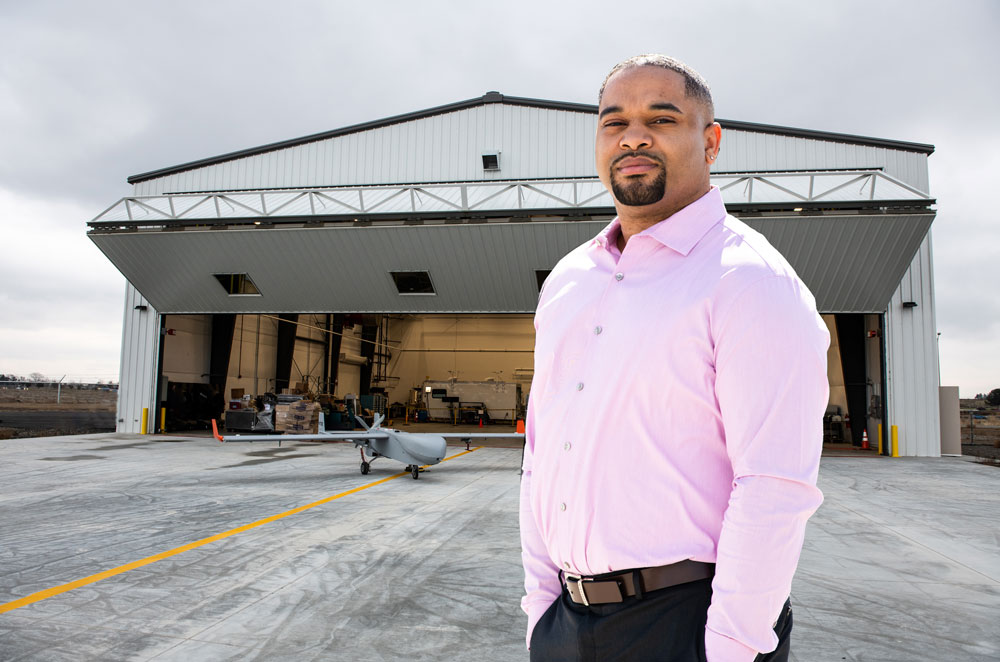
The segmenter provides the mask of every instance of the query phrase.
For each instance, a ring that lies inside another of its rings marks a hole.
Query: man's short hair
[[[679,60],[660,54],[644,54],[632,57],[616,65],[609,73],[604,80],[599,91],[598,104],[600,104],[608,81],[616,74],[624,70],[634,68],[646,66],[654,66],[673,71],[683,76],[685,81],[685,93],[705,104],[710,120],[714,120],[714,104],[708,83],[697,71]]]

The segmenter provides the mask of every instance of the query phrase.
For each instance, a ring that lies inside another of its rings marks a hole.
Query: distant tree
[[[38,372],[34,372],[29,375],[29,381],[41,382],[48,381],[45,375]]]
[[[986,402],[990,405],[995,407],[1000,405],[1000,388],[997,388],[990,391],[985,397]]]

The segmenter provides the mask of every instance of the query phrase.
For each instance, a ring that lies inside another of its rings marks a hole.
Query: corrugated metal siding
[[[533,312],[538,294],[534,270],[551,268],[563,255],[598,233],[606,221],[554,222],[189,231],[91,234],[92,239],[139,290],[163,312],[526,312]],[[881,312],[930,225],[933,214],[912,215],[755,217],[744,219],[782,252],[810,288],[822,312]],[[428,270],[437,293],[433,296],[399,296],[388,272]],[[258,297],[230,297],[213,277],[213,273],[248,273],[263,295]]]
[[[254,155],[136,183],[134,195],[155,195],[167,192],[211,191],[290,187],[335,186],[547,178],[594,177],[595,114],[500,104],[485,105]],[[921,190],[928,191],[927,154],[879,147],[730,129],[724,131],[721,153],[713,172],[742,172],[884,167],[885,172]],[[501,171],[482,171],[481,153],[500,149]]]
[[[141,433],[142,410],[148,406],[151,418],[157,416],[154,378],[156,372],[160,338],[160,316],[131,283],[126,283],[121,359],[116,428],[117,432]],[[145,311],[135,309],[140,305],[148,307]]]
[[[932,261],[932,240],[928,233],[892,296],[886,312],[886,319],[889,422],[898,426],[900,456],[940,457],[939,363]],[[916,308],[903,308],[903,301],[917,302]]]
[[[592,114],[497,104],[486,105],[247,157],[142,182],[135,186],[136,195],[152,195],[165,192],[344,185],[358,185],[594,176],[593,142],[596,118]],[[501,170],[488,172],[482,169],[482,153],[499,149]]]
[[[735,130],[723,131],[722,146],[718,159],[712,168],[712,172],[749,172],[805,170],[883,168],[886,173],[924,192],[929,191],[927,160],[926,154],[866,145],[853,145],[847,143]]]

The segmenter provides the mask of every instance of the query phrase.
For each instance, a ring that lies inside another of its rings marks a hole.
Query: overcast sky
[[[86,237],[86,223],[130,191],[126,176],[196,159],[479,96],[491,89],[515,96],[594,103],[601,78],[617,61],[642,52],[664,52],[690,63],[711,82],[719,117],[935,144],[930,163],[931,193],[939,202],[933,233],[942,383],[960,386],[963,398],[1000,386],[1000,267],[1000,237],[994,212],[1000,187],[1000,75],[1000,3],[995,0],[915,1],[866,1],[539,2],[416,2],[252,1],[62,2],[0,0],[0,372],[35,373],[85,380],[118,379],[124,279]]]

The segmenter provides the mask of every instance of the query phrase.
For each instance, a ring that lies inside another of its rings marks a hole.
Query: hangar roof
[[[136,175],[136,195],[120,199],[91,222],[89,236],[155,309],[163,313],[279,312],[522,313],[534,310],[540,273],[552,268],[561,256],[596,234],[614,214],[613,202],[594,173],[592,149],[597,106],[510,97],[492,91],[482,97]],[[823,312],[882,312],[935,218],[927,178],[928,145],[724,120],[727,147],[711,173],[730,211],[764,234],[802,276]],[[429,279],[434,294],[402,291],[398,279]],[[491,146],[504,153],[503,171],[478,164]]]
[[[128,183],[132,184],[225,162],[380,128],[490,104],[497,104],[573,112],[593,115],[597,113],[597,105],[554,101],[502,95],[494,90],[480,97],[349,126],[341,128],[219,155],[133,175],[127,178]],[[823,141],[880,147],[928,155],[934,152],[934,145],[846,134],[730,120],[719,119],[720,124],[727,129],[793,137],[809,138]]]

